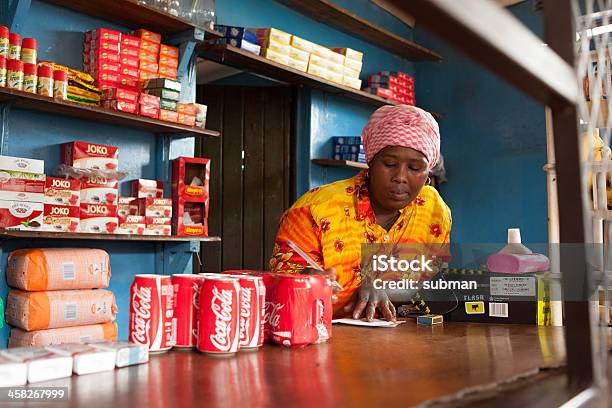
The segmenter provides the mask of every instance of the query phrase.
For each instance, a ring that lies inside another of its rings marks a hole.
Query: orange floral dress
[[[272,272],[298,273],[309,265],[286,242],[291,241],[305,252],[325,269],[335,267],[338,281],[345,289],[338,294],[338,300],[333,309],[338,310],[346,305],[359,286],[361,278],[361,244],[400,244],[407,243],[430,244],[449,244],[452,223],[451,212],[435,188],[424,186],[417,198],[400,211],[400,216],[388,231],[375,223],[375,216],[371,206],[365,178],[365,170],[354,177],[315,188],[306,193],[288,210],[282,216],[270,264]]]

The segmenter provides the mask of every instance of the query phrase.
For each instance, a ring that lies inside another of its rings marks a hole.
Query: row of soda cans
[[[162,352],[173,348],[196,348],[201,352],[220,355],[231,355],[242,349],[256,349],[268,341],[288,347],[299,347],[326,341],[331,337],[332,303],[332,288],[330,279],[324,275],[280,274],[254,271],[227,271],[220,273],[160,275],[144,274],[135,276],[130,293],[129,342],[147,345],[150,352]]]

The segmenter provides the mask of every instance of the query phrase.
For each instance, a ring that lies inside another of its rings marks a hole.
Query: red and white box
[[[171,235],[171,218],[167,217],[145,217],[145,226],[144,235],[169,236]]]
[[[81,179],[81,185],[80,198],[82,204],[96,204],[117,205],[118,193],[118,180],[110,180],[104,177],[85,177]]]
[[[119,234],[144,235],[146,225],[145,222],[145,217],[137,215],[127,215],[123,216],[119,215],[118,220],[119,224],[116,233]]]
[[[103,91],[103,100],[117,100],[124,101],[132,103],[138,103],[139,93],[135,91],[119,88],[110,88]]]
[[[158,63],[151,62],[144,60],[142,60],[140,64],[140,68],[141,70],[148,71],[152,73],[157,73],[159,67]]]
[[[177,112],[180,114],[190,115],[194,116],[197,114],[197,110],[195,105],[191,103],[184,103],[178,102],[177,105]]]
[[[120,79],[120,74],[118,73],[106,72],[100,72],[95,78],[97,82],[106,82],[119,83]]]
[[[111,75],[116,75],[121,73],[121,64],[114,62],[95,62],[85,66],[85,67],[89,73],[96,77],[100,77],[104,74]]]
[[[137,197],[128,197],[120,196],[117,201],[118,213],[118,217],[124,217],[130,215],[138,215],[139,210],[138,201]]]
[[[119,43],[121,39],[122,34],[118,31],[101,28],[96,28],[98,29],[91,30],[85,33],[85,42],[89,42],[99,40],[104,40]]]
[[[0,170],[0,200],[12,200],[34,202],[38,202],[42,203],[44,198],[45,178],[44,174],[29,173],[20,171],[6,170]]]
[[[132,35],[137,37],[143,39],[154,42],[159,43],[161,42],[161,34],[153,32],[143,29],[139,29],[131,33]]]
[[[40,174],[44,174],[44,160],[33,159],[17,157],[0,155],[0,170],[13,171]]]
[[[160,77],[162,77],[172,79],[176,79],[177,77],[178,72],[176,67],[169,66],[167,65],[159,64],[158,73]]]
[[[159,59],[159,65],[162,65],[173,68],[177,68],[178,66],[179,61],[177,57],[173,57],[166,55],[164,55],[160,54]]]
[[[125,65],[126,66],[121,66],[120,71],[121,75],[125,76],[127,78],[138,80],[139,78],[139,72],[138,68],[136,68]]]
[[[117,208],[115,205],[87,204],[82,203],[80,207],[80,223],[79,228],[80,232],[106,234],[111,234],[115,233],[118,225]]]
[[[139,57],[141,50],[136,48],[128,47],[122,47],[120,50],[120,56],[121,58],[128,57],[135,58],[139,58]]]
[[[142,198],[150,197],[155,198],[163,198],[164,192],[164,186],[163,181],[158,180],[140,179],[136,179],[131,182],[132,195],[133,197]]]
[[[151,105],[159,107],[160,101],[160,97],[157,96],[144,93],[139,94],[139,98],[138,102],[141,104]]]
[[[240,285],[238,279],[224,276],[216,277],[206,275],[200,290],[198,326],[198,340],[197,349],[202,352],[211,354],[222,355],[234,354],[239,350],[240,306]]]
[[[150,217],[164,217],[168,218],[172,216],[172,199],[168,198],[145,197],[138,199],[139,215]]]
[[[105,62],[118,63],[122,62],[120,57],[117,52],[101,49],[91,49],[87,52],[83,52],[83,61],[85,65],[95,64],[101,62]]]
[[[129,77],[124,75],[120,75],[118,83],[119,81],[120,86],[126,87],[131,90],[135,91],[140,89],[140,86],[138,78],[134,79],[133,77]]]
[[[61,145],[61,156],[63,159],[63,163],[77,168],[86,169],[116,170],[118,166],[118,147],[79,141],[66,143]]]
[[[206,203],[178,202],[180,203],[175,203],[173,215],[173,230],[175,235],[180,236],[208,236],[207,210],[208,204]]]
[[[180,201],[187,202],[208,202],[209,196],[210,159],[204,158],[180,157],[172,161],[172,197]]]
[[[195,115],[190,115],[179,113],[178,116],[178,123],[184,125],[193,127],[194,126],[195,126],[196,119]]]
[[[112,53],[119,54],[120,46],[119,42],[109,40],[99,39],[98,40],[87,42],[87,40],[84,44],[84,53],[90,53],[93,51],[103,50]]]
[[[174,290],[170,276],[146,274],[135,275],[130,291],[129,341],[133,343],[148,346],[150,352],[159,352],[171,349],[174,344],[173,334],[176,326],[174,315]]]
[[[160,48],[160,44],[156,42],[145,40],[147,39],[141,39],[140,50],[143,50],[151,53],[158,54],[159,54]]]
[[[158,119],[159,117],[159,107],[154,105],[140,104],[139,105],[139,114],[142,116]]]
[[[127,35],[125,34],[121,34],[121,39],[120,39],[122,47],[125,47],[140,48],[141,43],[141,39],[138,37]]]
[[[105,100],[103,106],[106,109],[120,111],[128,113],[135,114],[138,112],[138,106],[136,103],[120,100]]]
[[[59,355],[42,347],[17,347],[10,348],[0,351],[0,355],[12,361],[19,362],[27,364],[27,383],[34,383],[51,380],[70,377],[72,375],[73,361],[72,357]]]
[[[198,321],[199,299],[200,288],[205,276],[194,274],[173,274],[172,279],[175,301],[174,316],[176,319],[176,347],[187,348],[196,347],[198,335]]]
[[[96,80],[97,86],[99,89],[103,91],[108,89],[115,88],[120,86],[122,85],[117,82],[111,81],[106,81]]]
[[[54,205],[73,206],[79,207],[80,203],[80,181],[76,179],[68,179],[52,177],[46,177],[44,193],[44,204]]]
[[[4,200],[0,200],[0,227],[2,228],[22,230],[37,231],[42,230],[43,220],[43,206],[42,202],[11,201]]]
[[[140,62],[140,61],[137,56],[129,55],[123,55],[120,57],[120,61],[123,66],[129,66],[135,68],[139,68]]]
[[[144,61],[155,63],[157,64],[158,62],[158,54],[146,50],[140,49],[140,50],[137,55],[137,56],[141,62]]]
[[[77,232],[80,221],[80,206],[72,206],[44,204],[43,223],[43,230],[57,232]]]

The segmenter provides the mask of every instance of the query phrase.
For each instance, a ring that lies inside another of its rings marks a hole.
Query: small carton
[[[161,42],[161,34],[153,32],[143,29],[139,29],[131,33],[133,36],[149,41],[159,43]]]
[[[138,215],[127,215],[125,216],[119,216],[118,219],[119,224],[116,233],[118,234],[122,234],[143,235],[145,231],[145,217]]]
[[[76,179],[68,179],[52,177],[46,177],[44,192],[44,204],[71,206],[80,206],[80,181]]]
[[[362,69],[362,62],[347,58],[345,61],[344,66],[347,68],[357,72],[360,73]]]
[[[207,213],[207,203],[179,202],[175,204],[173,219],[173,231],[176,236],[208,236]]]
[[[44,205],[43,220],[43,230],[55,232],[77,232],[80,219],[80,206],[70,206],[46,204]]]
[[[121,38],[120,40],[122,47],[125,47],[140,48],[141,44],[141,38],[124,34],[121,34]]]
[[[159,69],[159,66],[157,62],[152,62],[144,60],[142,60],[139,67],[141,71],[142,70],[147,71],[151,73],[157,73]]]
[[[148,89],[166,89],[173,90],[180,93],[181,89],[181,83],[177,81],[165,78],[156,78],[145,82],[143,88]]]
[[[138,203],[139,209],[138,214],[142,216],[149,217],[172,217],[172,199],[166,198],[144,197],[146,198],[139,198]]]
[[[175,67],[168,66],[160,63],[159,66],[158,73],[160,78],[165,78],[176,79],[178,74],[177,68]]]
[[[118,180],[111,180],[104,177],[93,177],[85,177],[81,179],[81,186],[80,195],[81,203],[90,204],[98,204],[117,205],[118,191]]]
[[[118,54],[120,49],[119,42],[108,40],[99,39],[89,42],[85,42],[83,50],[84,53],[89,53],[93,51],[100,50],[108,51],[109,53],[113,53]]]
[[[94,42],[98,40],[102,40],[119,43],[121,39],[122,34],[118,31],[101,28],[96,28],[98,29],[91,30],[85,33],[85,42]]]
[[[82,203],[80,207],[80,223],[79,228],[80,232],[90,233],[109,234],[115,233],[118,223],[117,210],[117,206],[113,205],[91,204],[86,204]]]
[[[167,236],[171,235],[171,218],[167,217],[145,217],[145,228],[144,235],[158,235]]]
[[[285,43],[281,43],[272,39],[258,39],[257,44],[261,47],[273,51],[280,54],[289,56],[291,51],[292,47],[291,45]]]
[[[159,112],[159,119],[165,121],[176,123],[178,122],[178,114],[177,112],[168,110],[160,109]]]
[[[157,72],[158,71],[149,71],[144,69],[140,69],[139,72],[139,77],[140,81],[144,81],[148,80],[152,78],[156,78],[159,76]]]
[[[126,57],[138,58],[140,57],[141,49],[129,47],[122,47],[120,50],[120,56],[121,58]]]
[[[129,77],[122,74],[120,75],[119,76],[119,84],[124,87],[127,87],[132,90],[139,90],[139,86],[140,87],[138,78]]]
[[[6,170],[39,174],[44,174],[44,160],[40,160],[10,156],[6,156],[0,155],[0,170]]]
[[[159,117],[159,106],[157,105],[139,104],[139,114],[142,116],[158,119]]]
[[[146,94],[152,95],[168,100],[179,101],[180,97],[180,92],[177,91],[164,88],[155,88],[151,89],[149,88],[145,90]]]
[[[178,102],[177,107],[177,112],[180,114],[191,115],[195,116],[196,114],[196,107],[194,104],[190,103],[184,103]]]
[[[343,84],[350,87],[358,90],[361,89],[362,82],[360,79],[351,77],[351,76],[344,75],[343,78]]]
[[[308,67],[308,61],[297,60],[293,58],[290,57],[288,60],[288,66],[302,72],[306,72]]]
[[[122,66],[127,66],[132,67],[138,69],[140,64],[140,60],[137,57],[128,55],[125,55],[120,57],[120,62]]]
[[[125,217],[129,215],[138,215],[139,212],[138,199],[137,197],[126,197],[123,196],[119,197],[118,196],[117,211],[119,217]]]
[[[138,68],[131,67],[126,65],[122,65],[120,69],[120,74],[128,78],[135,79],[133,80],[138,80],[139,78],[139,72]]]
[[[24,362],[11,360],[6,357],[0,356],[0,387],[9,387],[22,386],[27,383],[27,364]]]
[[[43,206],[42,202],[11,201],[4,200],[0,200],[0,228],[23,230],[38,231],[42,230],[43,218]]]
[[[364,61],[363,60],[363,53],[352,49],[351,48],[341,47],[329,47],[331,50],[335,52],[343,55],[348,59],[360,62]]]
[[[289,56],[294,59],[307,62],[309,61],[310,53],[307,52],[295,47],[291,47],[289,51]]]
[[[290,43],[292,47],[299,49],[308,53],[310,53],[314,44],[314,43],[311,42],[301,38],[294,35],[293,36],[292,34]]]
[[[150,197],[155,198],[162,198],[164,194],[164,186],[163,181],[157,180],[137,179],[132,181],[131,185],[133,197],[142,198]]]
[[[90,169],[117,170],[118,164],[118,147],[79,141],[66,143],[61,145],[61,155],[63,163],[77,168]]]
[[[160,43],[155,42],[146,40],[147,39],[141,39],[140,50],[143,50],[151,53],[158,54],[159,54],[160,48]]]
[[[177,109],[177,102],[173,100],[162,98],[160,98],[159,107],[161,109],[175,111],[176,113]]]
[[[18,171],[6,170],[0,170],[0,200],[39,202],[42,203],[44,198],[45,175],[41,174]]]
[[[106,109],[120,111],[128,113],[134,114],[138,112],[138,107],[136,103],[123,100],[105,100],[102,106]]]
[[[265,58],[283,65],[288,65],[289,61],[289,57],[288,54],[283,54],[268,48],[263,48],[261,49],[261,53],[260,55]]]
[[[127,102],[134,103],[138,102],[139,93],[134,91],[120,88],[110,88],[103,91],[103,95],[104,100],[118,100]]]
[[[141,63],[144,61],[145,62],[158,63],[158,55],[149,51],[141,49],[137,52],[137,56]]]
[[[184,125],[194,127],[196,122],[196,118],[195,115],[190,115],[179,113],[178,114],[178,123]]]
[[[178,68],[179,61],[178,58],[171,57],[166,55],[160,55],[159,60],[159,65],[167,66],[175,69]]]
[[[161,56],[167,56],[173,58],[179,58],[179,49],[176,47],[171,46],[163,44],[161,44],[159,49],[160,57],[161,59]]]
[[[175,199],[182,200],[186,202],[208,202],[209,196],[210,159],[204,158],[180,157],[172,161],[172,195]]]

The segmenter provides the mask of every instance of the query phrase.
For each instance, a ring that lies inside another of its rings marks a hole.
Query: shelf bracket
[[[21,30],[29,12],[31,0],[13,0],[11,1],[3,1],[0,7],[0,14],[2,16],[2,21],[3,25],[7,26],[11,32],[21,33]]]
[[[0,104],[0,155],[7,154],[8,150],[9,128],[9,119],[10,111],[13,103],[12,101],[8,101]]]
[[[205,31],[195,27],[180,33],[168,36],[166,42],[171,45],[179,47],[179,63],[177,73],[178,78],[182,78],[188,71],[188,67],[192,64],[196,57],[196,46],[204,40],[205,35]]]

